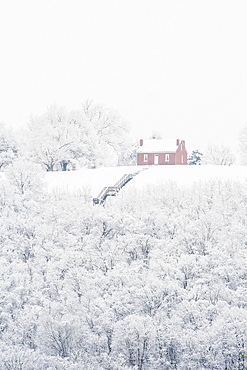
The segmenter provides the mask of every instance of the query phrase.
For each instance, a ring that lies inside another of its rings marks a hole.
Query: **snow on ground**
[[[180,185],[192,185],[194,182],[205,181],[212,179],[232,180],[244,183],[247,179],[247,166],[186,166],[151,166],[147,168],[144,166],[129,166],[109,167],[94,169],[84,169],[66,172],[48,172],[45,176],[45,180],[49,191],[54,190],[60,192],[73,193],[86,192],[95,198],[105,186],[112,186],[125,174],[134,173],[144,168],[146,169],[133,178],[126,186],[130,186],[136,188],[141,188],[150,185],[158,185],[166,182],[173,181]]]
[[[196,182],[205,181],[212,179],[231,180],[239,181],[243,183],[247,180],[247,166],[201,166],[187,165],[189,166],[181,165],[181,166],[178,165],[174,166],[154,166],[150,167],[147,171],[142,172],[131,181],[131,186],[138,188],[141,188],[148,185],[158,185],[165,182],[170,181],[176,182],[179,185],[191,185]]]
[[[123,175],[128,174],[134,173],[140,169],[139,167],[135,166],[120,166],[118,167],[106,167],[94,169],[83,169],[74,171],[50,172],[46,173],[45,177],[45,181],[47,185],[49,191],[55,190],[54,191],[70,193],[78,193],[86,191],[88,193],[92,195],[92,197],[96,197],[105,186],[113,186]]]

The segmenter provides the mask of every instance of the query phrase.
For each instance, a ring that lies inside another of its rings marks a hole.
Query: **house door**
[[[159,156],[160,155],[156,154],[154,156],[154,164],[157,165],[159,164]]]

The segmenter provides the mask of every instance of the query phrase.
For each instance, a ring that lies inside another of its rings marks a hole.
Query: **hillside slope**
[[[148,185],[155,185],[169,181],[175,182],[179,185],[191,185],[196,182],[202,181],[206,181],[212,179],[233,180],[243,182],[245,182],[247,178],[247,167],[243,166],[191,166],[151,166],[148,170],[141,173],[135,178],[132,180],[131,185],[139,188]]]
[[[99,194],[103,187],[108,186],[112,186],[125,174],[130,174],[135,172],[138,170],[137,166],[123,166],[119,167],[105,167],[94,169],[83,169],[74,171],[62,172],[50,172],[46,173],[45,177],[45,181],[48,189],[48,191],[56,191],[70,193],[75,193],[86,190],[88,192],[94,197],[95,197]]]
[[[213,179],[231,180],[245,182],[247,178],[247,167],[243,166],[151,166],[134,177],[127,186],[141,188],[150,185],[157,185],[168,181],[173,181],[180,185],[190,185],[195,182]],[[122,166],[118,167],[110,167],[94,169],[86,169],[68,172],[50,172],[45,174],[45,181],[49,192],[53,190],[60,192],[75,193],[86,190],[92,197],[96,197],[104,186],[112,186],[125,174],[130,174],[146,167],[136,166]]]

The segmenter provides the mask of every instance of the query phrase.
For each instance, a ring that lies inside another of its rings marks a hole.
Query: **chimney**
[[[180,142],[180,140],[178,138],[176,141],[176,145],[179,146]]]
[[[140,146],[143,146],[143,139],[140,139]]]

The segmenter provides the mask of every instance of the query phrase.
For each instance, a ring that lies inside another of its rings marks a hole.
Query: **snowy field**
[[[243,166],[197,166],[190,165],[186,166],[154,166],[150,167],[147,171],[142,172],[131,181],[131,186],[141,188],[148,185],[158,185],[166,182],[173,181],[180,185],[191,185],[196,182],[202,181],[206,181],[211,179],[232,180],[243,182],[247,181],[247,167]]]
[[[67,172],[50,172],[45,174],[45,180],[49,191],[54,191],[70,193],[75,193],[87,191],[92,197],[96,197],[105,186],[112,186],[125,174],[132,174],[144,168],[145,170],[141,172],[130,181],[126,186],[130,186],[136,188],[141,188],[150,185],[158,185],[166,182],[173,181],[180,185],[191,185],[196,182],[214,179],[231,180],[243,182],[247,180],[247,166],[187,166],[152,166],[146,169],[145,166],[130,166],[110,167],[94,169],[85,169]]]
[[[105,167],[94,169],[83,169],[74,171],[56,172],[50,172],[46,173],[45,177],[45,181],[47,185],[49,191],[54,191],[70,193],[77,193],[81,192],[86,191],[95,197],[99,194],[103,187],[108,186],[112,186],[125,174],[131,174],[136,172],[141,169],[136,166],[122,166],[120,167]]]

